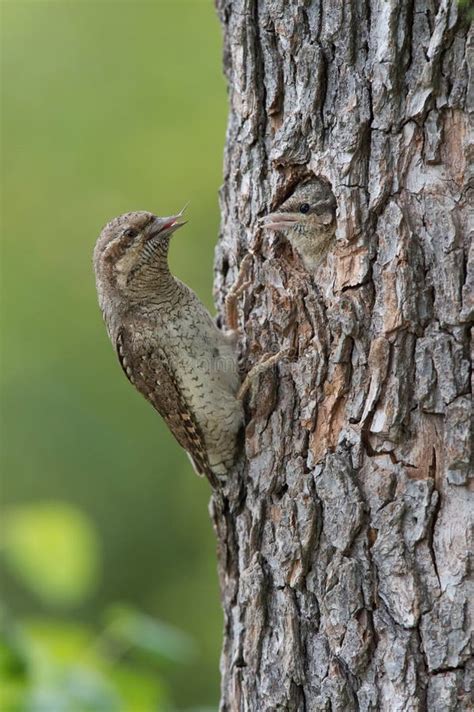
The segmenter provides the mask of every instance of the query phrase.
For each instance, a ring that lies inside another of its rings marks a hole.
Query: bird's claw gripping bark
[[[253,366],[245,378],[237,393],[237,398],[242,401],[255,380],[264,372],[277,363],[289,356],[291,349],[284,349],[275,354],[264,354],[258,363]]]
[[[234,331],[238,331],[238,314],[237,305],[238,299],[245,290],[251,285],[251,281],[245,278],[248,267],[252,261],[253,257],[253,253],[249,252],[244,257],[240,265],[237,278],[227,294],[225,301],[225,307],[226,323],[229,330]]]

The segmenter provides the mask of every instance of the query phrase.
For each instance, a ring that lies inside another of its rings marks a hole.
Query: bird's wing
[[[213,487],[218,487],[218,481],[210,466],[204,439],[193,412],[186,400],[180,388],[172,367],[164,351],[158,347],[137,353],[133,348],[127,332],[124,328],[118,333],[116,341],[116,351],[123,370],[127,377],[142,395],[148,400],[164,419],[168,427],[178,442],[188,453],[198,474],[206,476]],[[126,358],[126,354],[134,352],[133,368]]]

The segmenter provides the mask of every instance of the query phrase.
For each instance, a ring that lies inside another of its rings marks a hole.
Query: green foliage
[[[173,627],[165,624],[133,609],[129,606],[116,605],[109,608],[106,619],[108,622],[106,631],[108,636],[127,648],[134,648],[156,662],[170,661],[179,663],[188,662],[195,656],[196,651],[194,643],[190,637]]]
[[[80,602],[94,590],[99,570],[99,548],[95,530],[85,515],[70,505],[58,502],[36,503],[26,505],[19,505],[8,509],[4,515],[4,554],[8,565],[17,577],[46,603],[61,605],[70,605]]]
[[[0,633],[0,709],[4,712],[117,712],[136,710],[156,712],[169,708],[168,696],[158,671],[136,666],[126,660],[116,658],[112,648],[108,650],[102,637],[96,638],[88,627],[64,621],[27,621],[20,625],[5,627]]]
[[[129,605],[116,604],[108,607],[104,615],[104,626],[96,633],[91,625],[55,618],[25,618],[16,623],[4,611],[0,617],[0,711],[5,712],[158,712],[171,709],[168,687],[164,681],[164,671],[171,666],[184,665],[192,661],[196,652],[194,641],[182,631],[149,616]],[[92,586],[98,581],[98,536],[91,521],[71,505],[55,502],[11,507],[4,517],[4,562],[7,570],[49,606],[78,603],[90,594]]]
[[[465,17],[468,22],[474,21],[474,9],[473,5],[472,0],[458,0],[458,4],[463,12]]]
[[[190,634],[200,653],[185,664],[146,659],[135,649],[133,671],[152,668],[170,686],[173,699],[181,707],[211,704],[218,698],[218,663],[222,629],[215,562],[215,543],[207,512],[209,492],[154,411],[131,389],[115,360],[98,310],[90,260],[95,239],[106,220],[126,210],[147,208],[168,215],[189,200],[188,225],[177,234],[170,251],[173,268],[212,308],[212,263],[219,222],[217,191],[222,179],[222,157],[227,107],[221,67],[221,33],[212,0],[141,2],[103,2],[17,0],[2,3],[1,164],[2,214],[2,301],[0,464],[3,496],[10,514],[37,503],[60,502],[79,511],[79,520],[93,523],[100,546],[76,543],[83,553],[75,554],[70,531],[85,529],[80,523],[64,524],[64,537],[58,539],[59,515],[42,524],[40,513],[9,524],[8,545],[0,559],[2,594],[23,635],[32,640],[26,621],[47,612],[49,621],[66,615],[81,620],[97,632],[97,622],[114,601],[123,601]]]

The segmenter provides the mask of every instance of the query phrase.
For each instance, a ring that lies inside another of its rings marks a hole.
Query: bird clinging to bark
[[[336,200],[328,184],[318,179],[313,179],[298,186],[290,196],[280,207],[277,212],[271,213],[263,218],[262,223],[264,228],[282,231],[292,246],[301,257],[305,266],[308,271],[314,271],[326,254],[335,235],[336,225]]]
[[[109,222],[102,231],[94,250],[94,263],[99,301],[109,335],[123,369],[129,379],[162,416],[176,439],[187,452],[197,472],[206,476],[214,487],[218,486],[218,478],[225,475],[235,460],[237,434],[243,422],[243,408],[238,394],[240,383],[237,361],[235,332],[220,332],[204,306],[192,290],[171,274],[168,265],[168,249],[172,234],[184,224],[180,213],[163,219],[145,211],[123,214]]]

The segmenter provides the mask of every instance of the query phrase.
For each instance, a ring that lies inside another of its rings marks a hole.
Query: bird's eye
[[[302,203],[299,208],[299,210],[300,212],[305,214],[309,212],[310,208],[310,205],[307,203]]]
[[[136,229],[132,228],[127,228],[123,233],[124,236],[126,237],[133,238],[137,236],[138,235],[138,231]]]

